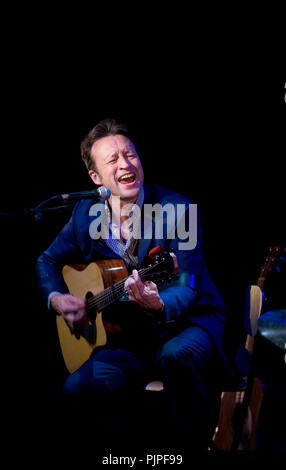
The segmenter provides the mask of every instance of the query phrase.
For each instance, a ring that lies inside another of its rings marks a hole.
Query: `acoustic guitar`
[[[67,370],[71,373],[78,369],[90,356],[95,347],[105,345],[108,334],[121,333],[121,327],[114,323],[104,320],[102,316],[102,311],[120,299],[124,294],[124,286],[128,273],[125,263],[120,259],[111,259],[92,262],[88,265],[82,264],[65,265],[62,274],[71,294],[81,298],[86,297],[87,303],[86,310],[89,324],[79,333],[60,315],[56,318],[58,334],[63,357]],[[150,265],[137,271],[142,282],[149,280],[154,282],[158,285],[170,279],[177,274],[178,268],[177,258],[174,253],[165,251],[162,246],[157,246],[149,252]]]
[[[222,393],[219,421],[213,439],[218,450],[254,450],[256,447],[256,429],[263,397],[263,387],[260,379],[255,376],[254,365],[253,360],[249,375],[246,379],[246,385],[244,389],[240,391],[227,391]],[[250,296],[251,300],[250,311],[261,312],[262,308],[262,298],[261,291],[264,287],[265,282],[269,275],[272,271],[281,253],[285,250],[285,246],[282,244],[274,244],[268,247],[267,253],[257,281],[257,286],[251,286]],[[255,337],[257,329],[257,315],[250,329],[252,334],[247,334],[245,348],[253,355],[255,346]],[[250,317],[250,324],[252,319]]]

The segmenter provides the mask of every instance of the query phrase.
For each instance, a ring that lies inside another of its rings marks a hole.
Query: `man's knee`
[[[171,342],[164,345],[159,358],[159,367],[164,381],[168,382],[173,380],[177,380],[184,381],[187,377],[189,381],[190,380],[198,379],[197,378],[200,372],[200,364],[199,359],[196,352],[189,346],[185,346],[176,344]]]
[[[166,342],[162,347],[157,357],[157,358],[163,377],[167,378],[172,376],[178,380],[182,380],[186,379],[201,382],[206,372],[207,366],[213,353],[213,344],[208,334],[198,327],[193,326],[184,330],[178,335]]]
[[[68,377],[63,386],[63,393],[67,396],[74,397],[92,393],[101,394],[111,392],[115,392],[123,389],[126,381],[124,372],[119,368],[110,364],[97,361],[91,361],[86,363],[79,369]]]
[[[70,397],[75,397],[80,395],[82,387],[81,388],[80,383],[77,372],[74,372],[67,378],[62,388],[62,390],[65,396]]]

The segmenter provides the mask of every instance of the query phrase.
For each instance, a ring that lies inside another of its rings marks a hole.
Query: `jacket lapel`
[[[154,216],[152,219],[144,217],[145,212],[144,207],[145,204],[154,204],[154,190],[148,186],[144,185],[144,199],[143,206],[141,214],[141,238],[138,244],[138,265],[140,266],[148,249],[150,246],[153,237],[154,229]]]
[[[144,197],[143,206],[141,214],[141,237],[138,242],[138,265],[140,266],[146,253],[150,246],[153,237],[154,231],[154,223],[155,225],[154,215],[151,220],[150,217],[144,217],[144,204],[149,204],[153,205],[155,203],[154,199],[155,195],[154,193],[154,189],[148,186],[144,185]],[[111,250],[101,238],[97,240],[93,240],[93,245],[95,250],[100,253],[104,256],[111,257],[120,257]],[[98,230],[100,231],[101,227],[99,223]]]

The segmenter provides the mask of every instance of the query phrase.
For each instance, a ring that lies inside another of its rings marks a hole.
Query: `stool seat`
[[[145,385],[144,390],[151,391],[162,391],[164,390],[164,386],[162,381],[154,380]]]

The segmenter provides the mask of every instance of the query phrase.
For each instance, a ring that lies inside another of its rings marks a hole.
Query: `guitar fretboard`
[[[121,298],[124,293],[124,286],[126,279],[121,280],[116,283],[93,296],[87,299],[87,306],[88,316],[92,322],[95,317],[97,312],[99,312]],[[149,266],[151,267],[144,268],[138,271],[139,276],[142,281],[143,282],[150,279],[150,273],[154,268],[154,266]],[[160,263],[160,262],[156,265],[156,269]]]

